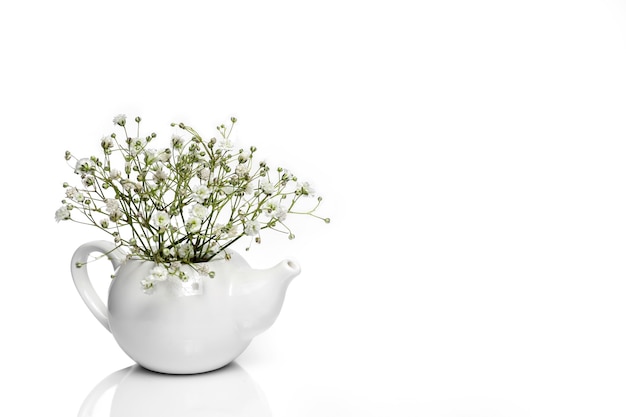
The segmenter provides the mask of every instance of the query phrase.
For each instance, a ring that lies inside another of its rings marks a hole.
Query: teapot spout
[[[278,276],[283,278],[287,280],[286,286],[291,280],[300,274],[301,270],[299,264],[293,260],[287,259],[281,262],[270,270]]]
[[[287,289],[292,280],[301,272],[299,264],[291,259],[286,259],[269,269],[257,271],[248,279],[238,283],[236,290],[237,295],[235,304],[236,318],[242,337],[251,339],[269,328],[275,321],[281,311]]]

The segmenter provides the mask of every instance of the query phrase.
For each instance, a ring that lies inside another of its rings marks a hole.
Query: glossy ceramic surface
[[[122,349],[134,360],[145,368],[162,373],[189,374],[205,372],[223,367],[242,353],[254,337],[271,326],[280,312],[288,285],[301,270],[294,260],[285,260],[269,270],[254,270],[235,252],[230,260],[210,261],[210,269],[216,273],[214,278],[199,273],[188,264],[182,267],[189,279],[185,282],[173,277],[157,284],[150,294],[144,292],[141,281],[147,277],[155,264],[149,261],[127,260],[109,241],[95,241],[83,245],[76,250],[72,260],[72,276],[81,297],[97,319],[111,332]],[[98,298],[85,267],[79,268],[76,263],[85,263],[93,252],[106,253],[115,269],[115,276],[110,286],[107,306]]]
[[[263,391],[241,366],[235,362],[215,372],[187,376],[167,375],[151,372],[136,365],[116,372],[108,376],[95,386],[83,402],[77,417],[90,417],[95,416],[98,405],[107,400],[107,393],[113,390],[113,396],[110,400],[110,417],[135,417],[139,416],[162,417],[188,417],[211,416],[246,417],[263,417],[272,415],[270,408]]]

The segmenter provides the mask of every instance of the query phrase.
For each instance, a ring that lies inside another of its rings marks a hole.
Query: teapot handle
[[[91,312],[106,329],[110,331],[107,308],[96,292],[92,284],[87,271],[86,264],[91,253],[97,252],[107,256],[115,269],[121,265],[122,261],[116,245],[111,242],[105,241],[94,241],[84,244],[77,248],[72,258],[71,265],[71,272],[74,283],[81,297]]]

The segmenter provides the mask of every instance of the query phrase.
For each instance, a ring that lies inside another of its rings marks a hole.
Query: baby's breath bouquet
[[[206,141],[191,127],[181,123],[170,125],[176,130],[167,147],[155,148],[156,133],[141,137],[139,130],[141,118],[136,117],[136,134],[131,136],[125,115],[119,115],[112,120],[123,133],[121,137],[114,133],[101,138],[101,155],[80,158],[67,151],[64,157],[80,178],[78,185],[64,183],[65,197],[55,215],[57,222],[66,220],[98,227],[110,235],[118,248],[125,248],[129,257],[153,261],[160,265],[162,274],[176,274],[181,264],[195,264],[209,261],[220,254],[228,259],[227,248],[242,238],[249,239],[247,251],[253,242],[260,243],[262,234],[267,230],[278,231],[293,240],[294,234],[286,223],[291,215],[299,214],[312,216],[328,223],[329,219],[314,214],[322,199],[314,196],[314,190],[308,182],[301,182],[288,170],[281,168],[272,169],[263,161],[255,162],[256,147],[235,150],[230,138],[236,119],[231,117],[229,125],[219,125],[215,136]]]

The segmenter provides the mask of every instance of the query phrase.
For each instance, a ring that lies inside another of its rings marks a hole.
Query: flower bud
[[[234,117],[230,117],[232,118],[230,119],[232,123],[236,123],[237,121],[238,120]]]
[[[65,158],[66,160],[70,160],[71,158],[71,152],[69,151],[65,151]]]
[[[140,121],[141,123],[141,119],[138,115],[135,119],[135,122],[139,123]]]

